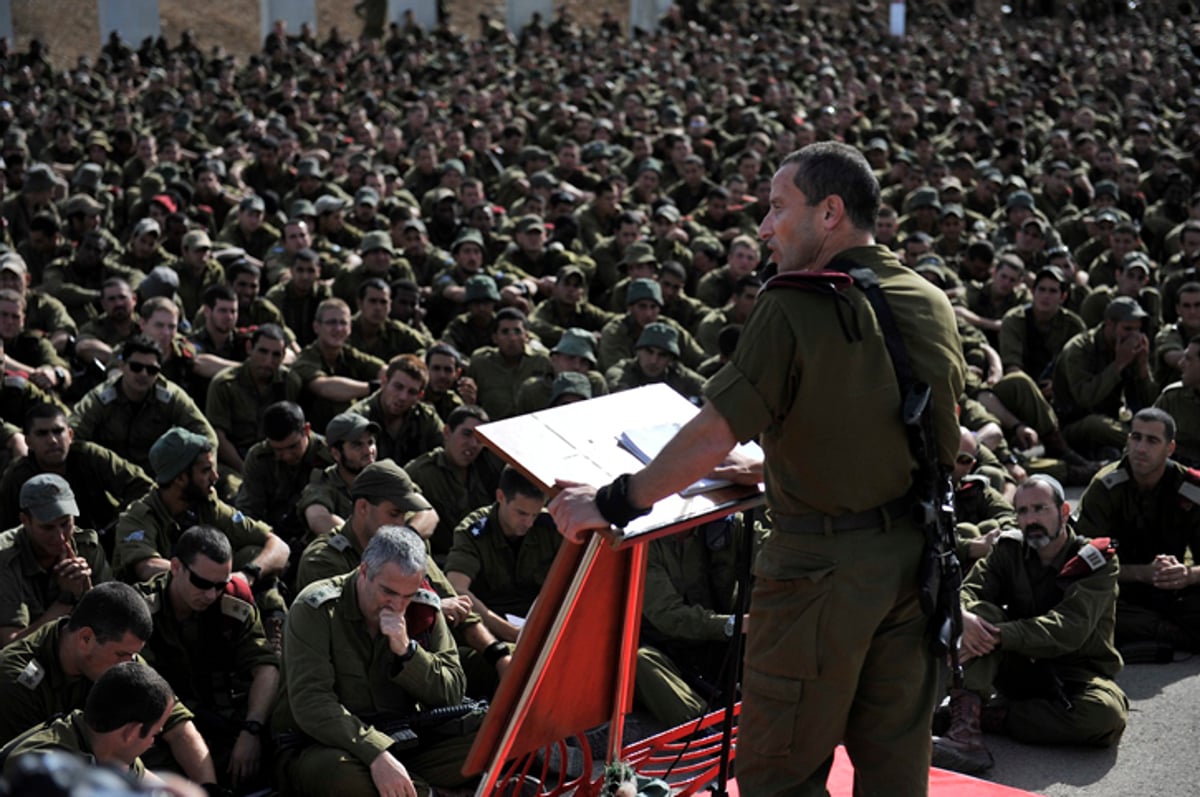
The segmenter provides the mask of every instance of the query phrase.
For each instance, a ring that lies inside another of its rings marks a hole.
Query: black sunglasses
[[[160,365],[148,364],[136,361],[128,361],[126,364],[132,373],[139,374],[144,371],[150,375],[155,376],[159,374],[161,370]]]
[[[187,572],[191,583],[194,587],[202,591],[215,590],[222,593],[231,580],[231,577],[219,582],[209,580],[202,577],[195,573],[188,565],[184,564],[184,568]]]

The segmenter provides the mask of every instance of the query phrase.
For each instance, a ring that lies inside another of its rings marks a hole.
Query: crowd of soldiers
[[[1200,96],[1196,92],[1200,23],[1189,19],[1022,20],[1020,24],[912,13],[908,38],[893,39],[873,5],[840,16],[748,2],[711,11],[674,7],[658,31],[626,39],[615,19],[582,30],[565,10],[512,36],[484,16],[479,39],[395,24],[383,39],[290,35],[281,23],[248,61],[201,49],[192,36],[131,49],[114,36],[97,57],[57,70],[40,44],[5,52],[0,104],[2,434],[0,570],[0,754],[65,745],[134,769],[177,769],[193,781],[247,792],[270,782],[287,793],[410,793],[420,783],[456,794],[470,733],[427,733],[406,746],[376,724],[493,693],[560,543],[541,490],[483,448],[472,430],[486,422],[662,381],[699,405],[704,381],[729,359],[769,271],[756,233],[779,161],[814,141],[843,141],[864,153],[883,190],[874,237],[950,297],[969,370],[955,478],[961,558],[977,564],[964,592],[969,658],[1004,654],[1045,665],[1004,679],[996,661],[951,696],[952,721],[935,746],[945,764],[978,771],[989,765],[980,722],[1030,741],[1116,743],[1128,705],[1112,679],[1126,655],[1153,659],[1200,648],[1200,573],[1186,563],[1200,536],[1200,333]],[[665,728],[715,707],[736,609],[734,556],[747,529],[733,517],[652,545],[637,683],[639,703]],[[1019,596],[1022,568],[1066,567],[1088,538],[1045,547],[1029,540],[1067,527],[1120,544],[1098,546],[1088,565]],[[1089,485],[1073,522],[1059,482]],[[180,699],[167,701],[153,671],[117,663],[145,657]]]

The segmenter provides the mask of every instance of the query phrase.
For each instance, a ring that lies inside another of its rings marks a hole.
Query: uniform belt
[[[793,534],[830,534],[880,526],[888,530],[895,521],[911,518],[911,512],[914,502],[910,495],[904,495],[885,504],[862,512],[843,514],[834,516],[822,513],[813,513],[801,515],[786,515],[772,514],[772,528],[779,532]]]

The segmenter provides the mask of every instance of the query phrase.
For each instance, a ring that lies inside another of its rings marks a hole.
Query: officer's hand
[[[1013,433],[1017,447],[1021,450],[1026,450],[1037,446],[1039,442],[1038,432],[1022,422],[1016,428]]]
[[[78,599],[92,586],[91,579],[91,570],[86,560],[80,557],[69,557],[61,560],[53,567],[51,572],[61,591],[69,593]]]
[[[562,480],[556,480],[554,488],[560,492],[549,504],[549,511],[560,533],[568,540],[577,544],[582,543],[588,536],[587,532],[592,529],[608,528],[610,524],[600,513],[594,500],[597,488],[579,483]]]
[[[381,797],[416,797],[416,789],[404,766],[389,753],[384,750],[371,764],[369,769],[373,782]]]
[[[239,735],[232,750],[228,769],[232,782],[235,787],[246,781],[250,780],[258,771],[261,758],[262,747],[260,738],[243,730]]]
[[[963,632],[960,653],[960,660],[964,662],[974,658],[984,656],[996,649],[1000,640],[999,629],[987,621],[968,611],[962,610]]]
[[[403,613],[398,613],[389,608],[384,608],[380,615],[380,631],[389,641],[390,648],[395,655],[402,656],[407,654],[410,640],[407,631],[406,621]]]
[[[1114,356],[1114,360],[1117,366],[1122,369],[1130,364],[1137,358],[1142,346],[1142,339],[1144,336],[1140,333],[1132,333],[1118,340],[1115,349]]]
[[[710,474],[712,478],[729,480],[737,484],[755,486],[763,480],[763,461],[741,453],[735,447],[718,466]]]
[[[968,555],[973,559],[979,559],[988,555],[994,547],[996,541],[1001,533],[1001,531],[998,527],[977,538],[970,540],[967,544]]]
[[[1155,588],[1169,590],[1179,590],[1189,586],[1190,578],[1190,570],[1187,565],[1178,561],[1174,556],[1166,555],[1160,555],[1153,561],[1151,583]]]
[[[464,595],[459,595],[452,598],[441,598],[441,609],[447,621],[450,625],[455,625],[465,619],[471,611],[471,602],[470,598]]]
[[[463,376],[459,378],[456,384],[455,389],[466,404],[477,404],[478,388],[476,383],[472,378]]]

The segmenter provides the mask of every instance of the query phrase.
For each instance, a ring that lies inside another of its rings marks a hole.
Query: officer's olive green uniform
[[[49,720],[30,729],[0,749],[0,759],[4,762],[3,775],[9,779],[18,773],[18,760],[25,756],[57,752],[70,753],[94,765],[95,761],[85,729],[82,709],[76,709],[65,715]],[[140,758],[135,758],[128,770],[129,775],[138,781],[145,775],[146,767]]]
[[[641,333],[629,315],[613,319],[604,326],[597,352],[598,366],[606,371],[623,359],[635,356],[635,345]],[[658,321],[672,326],[677,331],[680,354],[680,360],[687,368],[696,368],[709,356],[691,334],[672,318],[660,316]]]
[[[967,543],[997,529],[1016,528],[1015,510],[999,491],[992,487],[987,475],[967,474],[955,489],[955,510],[956,530],[959,542],[957,554],[965,570],[973,561],[967,554]]]
[[[121,387],[121,377],[97,386],[87,393],[74,408],[69,421],[78,439],[94,442],[107,448],[144,469],[149,468],[149,452],[152,445],[170,428],[179,426],[209,438],[215,450],[217,441],[214,431],[194,401],[179,387],[160,374],[144,399],[138,403],[128,399]]]
[[[93,683],[84,676],[69,676],[64,672],[59,655],[59,645],[69,619],[65,617],[36,630],[28,636],[12,643],[0,650],[0,718],[0,744],[4,744],[26,730],[56,715],[83,708]],[[177,702],[170,714],[164,729],[169,730],[193,717],[191,713],[183,704]],[[143,661],[138,655],[134,661]]]
[[[76,520],[78,526],[103,530],[114,524],[121,510],[146,494],[153,486],[153,482],[143,469],[131,463],[104,447],[84,441],[73,441],[66,458],[64,479],[72,486],[80,513]],[[11,465],[0,480],[0,528],[14,527],[19,521],[19,492],[25,481],[42,472],[31,457],[23,457]],[[105,546],[111,547],[112,539],[109,533],[103,537]]]
[[[551,297],[540,303],[534,308],[529,317],[529,329],[548,347],[556,346],[566,328],[578,327],[594,332],[599,331],[614,315],[587,301],[581,301],[575,305],[565,305]]]
[[[744,344],[708,384],[704,394],[742,442],[762,433],[767,501],[774,527],[756,560],[739,735],[738,776],[742,790],[751,794],[823,794],[830,755],[843,741],[856,769],[856,787],[868,794],[919,795],[928,790],[929,728],[935,678],[925,638],[926,620],[917,602],[918,563],[925,539],[908,512],[911,453],[899,418],[900,396],[884,341],[867,299],[853,287],[836,297],[823,293],[782,289],[763,292],[743,333]],[[918,378],[931,386],[939,460],[948,466],[956,456],[959,434],[954,404],[964,385],[964,365],[953,312],[945,295],[902,265],[884,246],[847,249],[841,256],[874,268],[892,307]],[[852,314],[863,339],[852,343],[841,331]]]
[[[262,416],[268,406],[287,399],[288,367],[281,367],[266,386],[260,390],[251,377],[249,364],[243,363],[237,366],[223,370],[213,377],[209,385],[205,407],[205,415],[213,428],[222,431],[243,458],[254,444],[262,438],[260,433]]]
[[[553,374],[553,368],[548,355],[534,351],[527,346],[523,355],[515,365],[507,364],[496,347],[487,347],[474,353],[466,374],[476,382],[478,404],[484,408],[493,422],[516,414],[518,394],[522,384],[531,377]]]
[[[1087,329],[1078,315],[1064,308],[1055,313],[1047,324],[1041,325],[1035,321],[1031,305],[1022,305],[1008,311],[1001,320],[998,351],[1004,368],[1016,367],[1021,369],[1035,380],[1049,379],[1050,373],[1049,369],[1068,340]]]
[[[271,530],[265,523],[254,519],[220,500],[211,493],[188,509],[181,518],[173,517],[162,501],[159,489],[155,489],[131,506],[121,517],[117,524],[113,563],[115,577],[132,584],[137,582],[135,565],[152,557],[170,558],[175,544],[184,531],[196,524],[212,526],[227,536],[234,551],[235,567],[251,559],[266,543]]]
[[[1179,381],[1165,387],[1154,406],[1169,413],[1176,422],[1176,448],[1173,458],[1192,467],[1200,466],[1200,395],[1195,388],[1186,387]]]
[[[386,319],[376,337],[368,341],[363,325],[360,314],[355,314],[352,319],[351,333],[347,343],[361,352],[378,358],[386,362],[396,355],[409,353],[421,355],[434,342],[431,338],[408,325],[394,319]]]
[[[1121,560],[1127,565],[1147,565],[1159,554],[1173,555],[1182,563],[1190,553],[1192,562],[1200,552],[1200,482],[1181,465],[1169,459],[1163,476],[1153,489],[1142,491],[1134,480],[1126,457],[1098,471],[1079,501],[1076,524],[1079,533],[1094,536],[1111,536],[1118,540]],[[1149,584],[1125,582],[1121,585],[1117,611],[1116,637],[1119,644],[1142,640],[1159,640],[1192,650],[1200,650],[1200,587],[1189,587],[1182,590],[1160,590]]]
[[[438,446],[443,441],[442,432],[443,422],[433,407],[423,402],[418,402],[408,410],[400,427],[394,434],[389,430],[387,421],[381,405],[382,394],[382,389],[353,404],[349,410],[361,415],[378,424],[381,431],[376,435],[377,459],[391,459],[400,465]]]
[[[547,409],[552,393],[554,375],[549,374],[541,376],[529,378],[522,384],[518,393],[516,415]],[[590,383],[593,398],[609,394],[609,388],[605,378],[600,372],[590,370],[585,373]]]
[[[1179,379],[1181,371],[1179,367],[1169,367],[1164,360],[1164,354],[1175,352],[1182,353],[1186,348],[1193,334],[1187,330],[1179,323],[1165,325],[1156,335],[1153,342],[1153,348],[1152,373],[1156,383],[1162,386],[1166,386]]]
[[[403,468],[438,514],[439,522],[429,542],[432,553],[439,561],[443,561],[450,550],[455,529],[471,510],[494,500],[502,463],[485,449],[462,473],[448,460],[443,447],[439,446],[406,463]]]
[[[266,440],[252,446],[246,457],[242,483],[234,503],[237,509],[267,524],[280,536],[290,543],[299,541],[303,536],[304,527],[295,502],[309,482],[313,472],[329,466],[333,461],[323,437],[310,430],[306,450],[299,462],[292,464],[282,462]]]
[[[1069,542],[1049,566],[1043,566],[1036,551],[1025,545],[1020,531],[1012,530],[1002,534],[991,554],[979,561],[967,576],[962,587],[962,607],[999,627],[1000,641],[997,651],[967,663],[964,686],[987,699],[995,687],[1009,699],[1004,731],[1025,743],[1115,745],[1123,733],[1128,715],[1128,700],[1113,680],[1123,664],[1113,645],[1118,569],[1116,557],[1101,567],[1065,584],[1057,577],[1063,566],[1089,541],[1076,535],[1068,526],[1062,530]]]
[[[281,692],[272,721],[273,732],[300,732],[313,742],[279,752],[279,777],[288,793],[300,795],[376,795],[368,765],[393,744],[392,738],[371,726],[369,717],[384,714],[396,715],[460,703],[466,682],[453,639],[440,613],[409,661],[401,661],[391,651],[386,637],[369,635],[356,593],[357,572],[315,582],[298,595],[285,629]],[[416,782],[452,788],[466,782],[459,770],[474,739],[466,736],[423,741],[420,748],[396,754]]]
[[[609,389],[614,393],[632,389],[646,385],[661,382],[665,383],[685,398],[694,403],[699,403],[703,390],[704,380],[700,375],[678,362],[671,363],[659,378],[650,378],[643,372],[637,358],[623,359],[607,370],[606,375]]]
[[[303,349],[292,364],[289,379],[289,395],[294,401],[298,399],[305,412],[305,416],[315,430],[324,430],[334,416],[350,408],[352,401],[334,401],[311,394],[306,388],[314,378],[328,376],[341,376],[365,382],[378,379],[385,364],[383,360],[360,352],[349,345],[343,346],[335,363],[331,367],[325,363],[317,344],[313,343]]]
[[[305,486],[296,502],[296,514],[303,519],[305,511],[309,506],[319,505],[325,507],[331,514],[344,519],[349,517],[354,503],[350,496],[349,487],[338,473],[338,465],[334,464],[311,474],[309,484]],[[308,528],[311,540],[312,530]],[[302,521],[307,529],[307,521]]]
[[[26,628],[64,595],[53,575],[38,564],[26,532],[22,526],[0,533],[0,627]],[[72,538],[72,546],[76,555],[85,559],[91,569],[91,580],[94,585],[112,579],[112,574],[97,534],[93,531],[77,528]],[[65,595],[66,602],[73,602],[70,595]]]
[[[328,287],[319,282],[314,284],[311,294],[302,297],[296,296],[290,284],[275,285],[267,291],[266,298],[276,306],[282,315],[287,327],[295,336],[300,345],[306,346],[315,340],[316,334],[313,328],[313,323],[316,317],[316,309],[320,302],[333,296]]]

